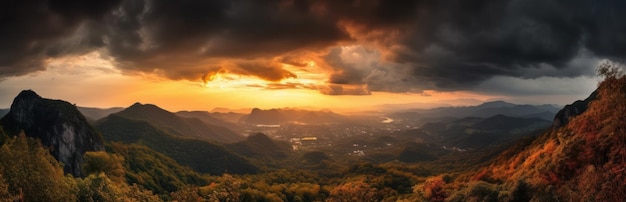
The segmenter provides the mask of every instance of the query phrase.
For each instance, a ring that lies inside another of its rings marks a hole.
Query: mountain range
[[[151,104],[146,104],[136,103],[131,106],[115,114],[114,115],[133,120],[145,121],[151,123],[156,126],[161,130],[166,131],[173,135],[184,137],[191,137],[220,142],[225,143],[230,143],[240,141],[244,139],[242,135],[234,132],[226,127],[211,124],[203,121],[197,118],[185,118]]]
[[[288,108],[280,109],[271,109],[265,110],[257,108],[253,108],[249,115],[242,117],[242,122],[249,124],[277,124],[293,122],[310,123],[331,123],[346,120],[343,116],[330,111],[314,111],[295,109]]]
[[[76,108],[91,122],[98,120],[107,116],[110,114],[119,112],[125,109],[121,107],[105,108],[100,108],[84,107],[80,107],[80,106]]]
[[[125,171],[110,178],[122,183],[133,183],[134,189],[148,189],[160,195],[163,200],[246,198],[254,201],[274,199],[287,201],[350,197],[344,194],[359,194],[381,200],[386,198],[409,201],[435,201],[445,198],[450,201],[621,201],[625,196],[626,168],[626,76],[608,75],[595,92],[587,98],[558,109],[553,105],[518,105],[499,101],[473,106],[411,110],[388,115],[395,120],[391,123],[347,121],[350,117],[327,111],[313,111],[294,109],[253,109],[249,114],[185,111],[173,113],[151,104],[136,103],[126,108],[99,109],[95,108],[79,108],[65,101],[42,98],[33,91],[23,91],[15,99],[11,107],[0,120],[2,128],[0,142],[10,144],[23,135],[39,140],[52,157],[61,162],[65,173],[86,178],[66,182],[79,183],[80,194],[85,191],[84,183],[96,179],[92,173],[85,173],[82,166],[86,158],[92,163],[98,159],[122,165]],[[315,124],[288,124],[286,136],[258,133],[243,136],[238,128],[256,124],[282,124],[286,123],[319,123]],[[15,180],[21,176],[1,173],[0,177],[7,176],[10,194],[18,194]],[[271,137],[280,137],[291,142],[276,140]],[[0,179],[0,188],[7,185]],[[0,167],[7,167],[6,160]]]
[[[508,117],[527,118],[537,118],[549,121],[553,121],[555,114],[561,109],[555,105],[551,105],[547,104],[543,105],[522,105],[514,104],[502,101],[493,101],[474,106],[456,107],[443,107],[428,109],[415,109],[392,113],[387,115],[397,121],[404,122],[408,122],[420,125],[430,122],[446,120],[451,120],[468,117],[486,118],[498,115],[503,115]]]
[[[231,130],[232,131],[241,131],[243,127],[236,121],[229,121],[229,119],[223,116],[225,116],[229,114],[227,113],[226,115],[219,113],[210,113],[206,111],[181,111],[174,113],[178,116],[186,118],[195,118],[200,120],[207,124],[215,126],[219,126],[227,128]]]
[[[462,148],[482,148],[494,144],[501,143],[515,139],[531,133],[533,131],[548,128],[552,122],[537,118],[527,118],[511,117],[503,115],[497,115],[487,118],[469,117],[447,121],[435,122],[430,122],[423,125],[420,129],[433,138],[437,138],[439,143],[450,146]]]
[[[182,165],[190,167],[199,172],[214,174],[220,174],[225,172],[236,173],[253,173],[257,172],[258,168],[251,164],[245,159],[228,151],[221,145],[202,140],[171,134],[167,131],[162,130],[155,126],[151,123],[146,121],[129,119],[125,117],[113,114],[95,123],[95,127],[100,130],[107,141],[141,145],[147,146],[149,148],[172,158]]]

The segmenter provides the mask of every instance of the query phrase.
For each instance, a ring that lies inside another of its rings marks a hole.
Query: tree
[[[76,197],[74,194],[77,188],[73,177],[69,176],[64,176],[63,169],[60,163],[54,159],[46,149],[42,146],[40,141],[36,139],[26,137],[23,132],[17,136],[8,139],[0,149],[0,175],[5,179],[8,186],[8,190],[10,194],[22,197],[23,200],[30,201],[75,201]]]
[[[359,180],[348,182],[339,185],[332,190],[329,197],[326,201],[331,202],[359,201],[378,201],[382,199],[378,195],[378,189],[370,187],[371,186],[362,179]]]
[[[416,190],[419,191],[423,191],[423,194],[424,198],[430,201],[445,201],[447,195],[444,189],[445,182],[441,176],[436,176],[438,177],[432,177],[425,181],[423,185],[422,190]]]
[[[9,192],[8,187],[9,189],[9,187],[8,183],[7,185],[2,175],[0,175],[0,199],[6,199],[13,198],[13,197]]]
[[[104,173],[113,181],[120,183],[126,182],[125,177],[125,169],[123,164],[124,160],[122,156],[115,154],[110,154],[103,151],[93,152],[89,151],[84,154],[84,162],[82,166],[83,173],[87,175],[91,174],[95,174]]]
[[[83,179],[77,179],[77,183],[78,189],[77,194],[79,201],[144,201],[148,202],[157,201],[161,201],[161,199],[150,191],[142,189],[135,185],[130,186],[125,183],[117,183],[111,180],[103,172],[98,174],[92,174]]]

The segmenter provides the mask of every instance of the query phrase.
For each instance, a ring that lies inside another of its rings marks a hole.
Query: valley
[[[415,197],[416,186],[433,176],[445,176],[459,179],[467,173],[472,173],[489,164],[504,151],[522,142],[536,138],[551,127],[553,121],[543,118],[547,113],[553,117],[559,109],[552,105],[518,105],[499,101],[472,106],[425,109],[410,109],[384,114],[368,112],[355,115],[343,115],[326,110],[322,111],[304,110],[295,108],[275,109],[252,109],[249,113],[231,112],[187,111],[170,112],[155,105],[136,103],[126,108],[115,108],[105,109],[78,107],[76,116],[84,116],[84,124],[92,124],[105,141],[106,152],[85,152],[86,164],[101,161],[120,165],[115,172],[103,164],[83,170],[88,177],[99,173],[92,170],[100,170],[104,177],[151,192],[163,200],[179,199],[189,194],[208,199],[216,196],[219,200],[236,199],[250,201],[239,197],[253,197],[254,201],[276,199],[291,201],[304,197],[314,201],[346,197],[332,194],[351,183],[361,183],[365,190],[351,190],[357,194],[378,190],[374,195],[368,196],[371,200],[397,200]],[[306,193],[292,193],[288,190],[266,190],[258,184],[249,184],[241,191],[242,184],[251,183],[258,178],[268,186],[315,186],[306,188]],[[5,126],[5,139],[18,136],[19,130]],[[272,197],[248,191],[249,189],[272,193]],[[13,124],[12,118],[3,118],[2,125]],[[44,114],[34,114],[33,120]],[[220,189],[213,187],[218,182]]]
[[[613,200],[625,195],[619,187],[623,179],[624,147],[621,143],[623,124],[618,117],[623,104],[626,76],[608,74],[597,90],[587,100],[575,102],[560,109],[553,105],[518,105],[499,101],[473,106],[409,109],[384,114],[368,112],[355,115],[343,115],[328,110],[318,111],[292,108],[276,109],[252,109],[249,113],[190,111],[170,112],[155,105],[136,103],[126,108],[105,109],[77,107],[64,101],[42,98],[33,91],[24,91],[17,96],[12,107],[0,121],[4,154],[0,159],[1,178],[0,194],[5,197],[31,197],[35,199],[57,197],[61,200],[80,200],[101,196],[109,200],[132,198],[149,201],[201,199],[211,201],[439,201],[444,199],[451,201],[479,200],[496,201],[583,199]],[[32,178],[58,186],[67,186],[68,192],[46,192],[35,194],[34,190],[52,188],[27,186],[26,182]],[[587,188],[581,181],[593,184],[612,183],[614,189]],[[10,160],[23,157],[25,150],[37,153],[23,161]],[[25,172],[50,172],[44,176],[19,174]],[[579,195],[567,195],[570,190],[584,191]],[[17,190],[25,190],[26,196],[15,195]],[[607,190],[614,190],[617,195],[608,195]],[[22,166],[29,168],[22,171],[14,169]],[[105,185],[93,184],[104,179]],[[28,167],[35,162],[39,167]]]

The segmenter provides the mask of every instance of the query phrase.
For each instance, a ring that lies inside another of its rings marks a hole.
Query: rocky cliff
[[[554,118],[553,125],[554,128],[558,128],[563,126],[567,124],[572,118],[581,114],[587,110],[589,103],[597,98],[597,91],[594,91],[589,97],[584,100],[578,100],[571,104],[567,105],[556,114]]]
[[[14,99],[9,112],[0,121],[6,133],[11,136],[17,135],[20,131],[24,131],[27,136],[32,137],[39,138],[44,146],[50,149],[51,154],[59,161],[64,164],[64,171],[75,176],[81,176],[81,165],[83,161],[83,154],[87,151],[97,151],[104,150],[103,139],[87,121],[85,117],[79,112],[75,106],[65,101],[46,99],[41,97],[31,90],[24,90]]]

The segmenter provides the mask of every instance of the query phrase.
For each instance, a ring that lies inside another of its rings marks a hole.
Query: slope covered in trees
[[[220,145],[205,141],[186,137],[181,137],[162,130],[146,121],[134,120],[123,117],[113,114],[99,121],[95,125],[97,129],[101,131],[105,139],[109,142],[119,142],[127,144],[133,144],[144,145],[154,150],[170,157],[182,165],[188,166],[199,172],[213,174],[221,174],[225,172],[237,174],[255,173],[258,172],[258,168],[245,159],[232,153]]]
[[[577,114],[572,112],[569,117],[560,117],[557,121],[564,124],[568,120],[566,126],[561,124],[532,141],[521,142],[517,147],[512,148],[499,157],[493,164],[462,180],[469,180],[468,185],[457,181],[457,184],[464,184],[462,190],[450,190],[456,195],[450,196],[453,201],[459,201],[475,198],[481,200],[522,200],[527,199],[539,201],[620,201],[626,198],[626,169],[626,120],[624,116],[626,112],[626,76],[617,68],[615,63],[606,63],[598,69],[600,74],[606,78],[599,84],[597,90],[584,102],[588,106],[577,106],[581,109],[587,109]]]

